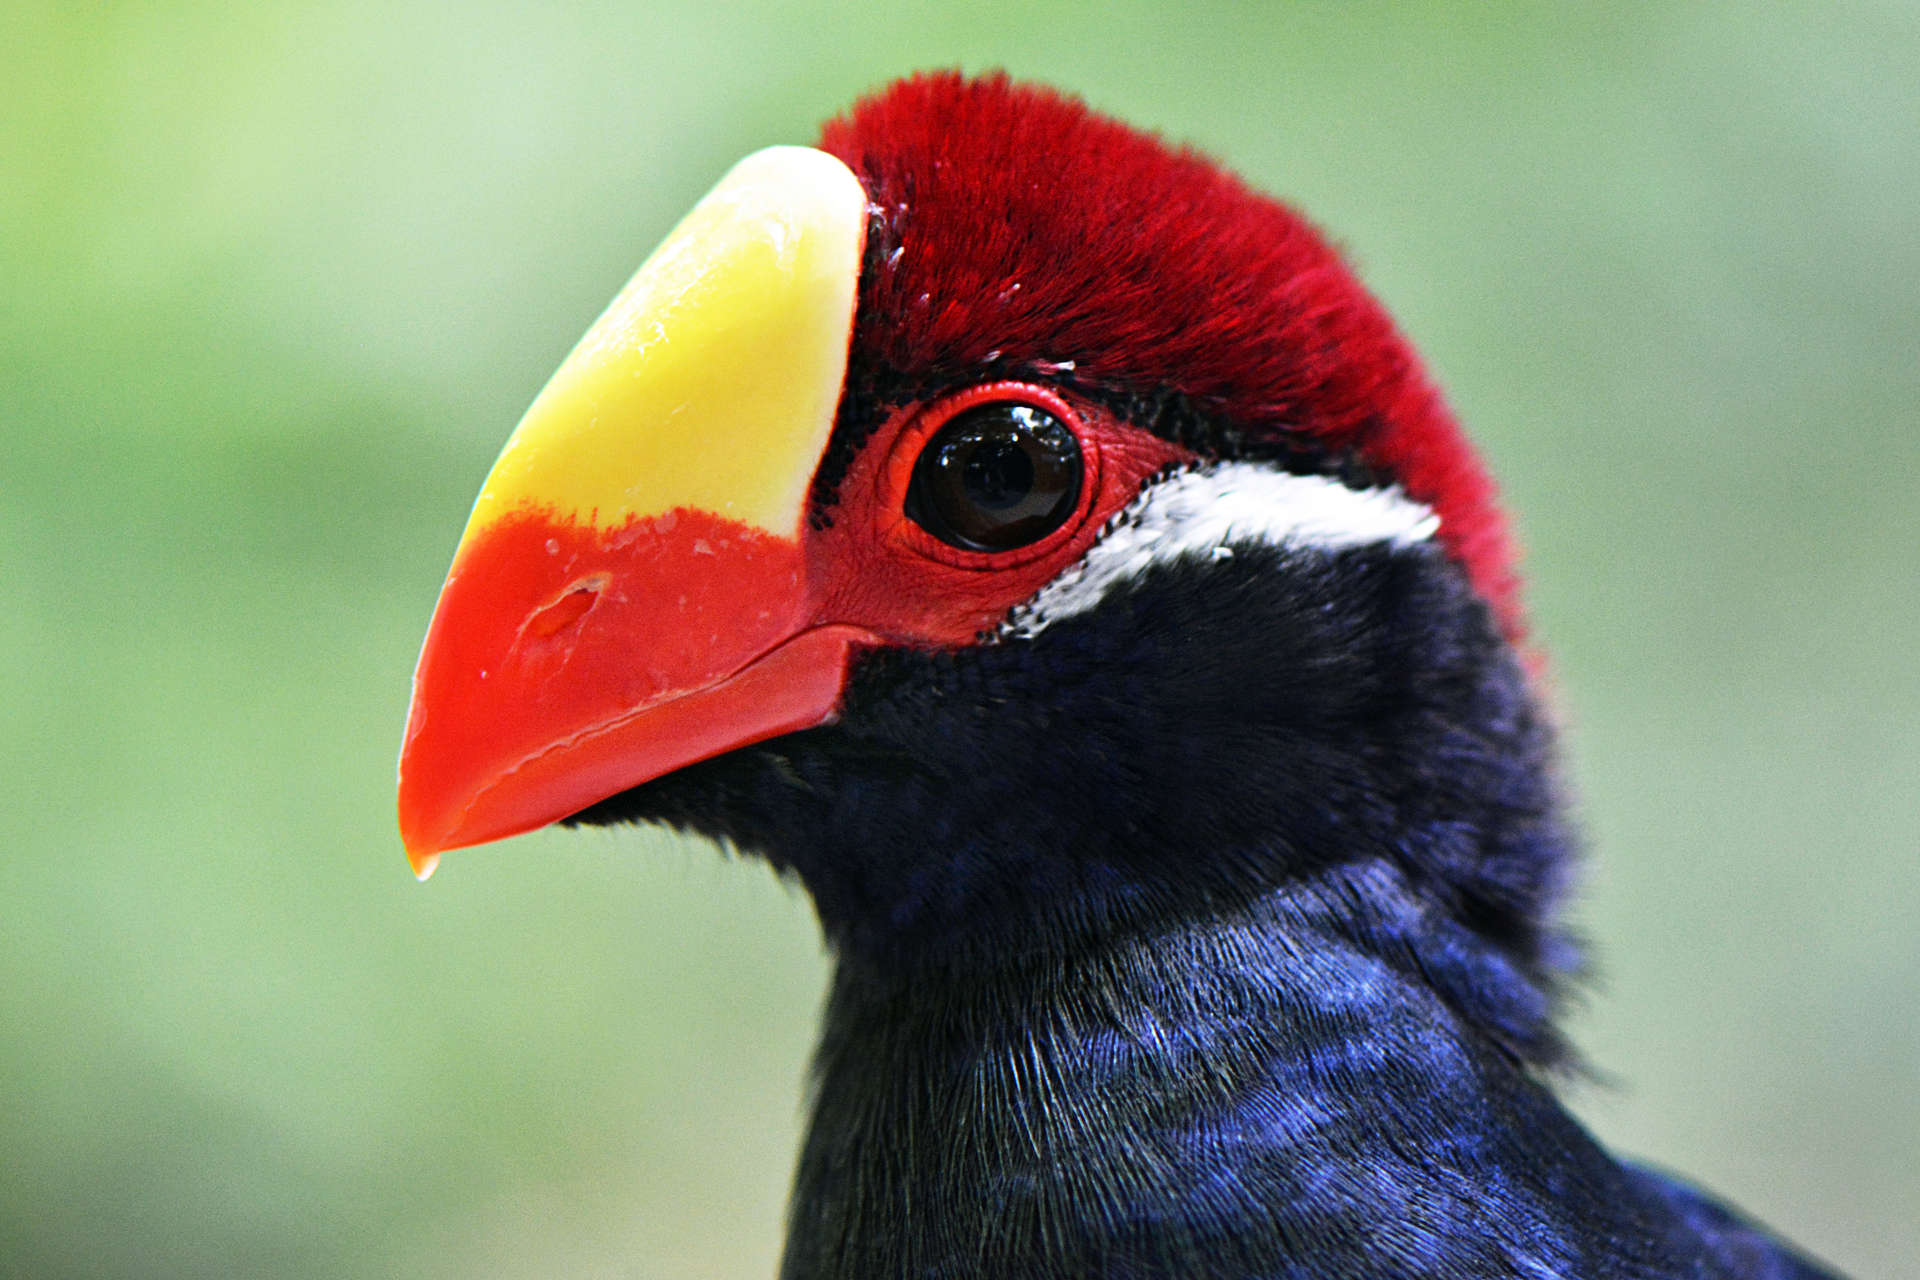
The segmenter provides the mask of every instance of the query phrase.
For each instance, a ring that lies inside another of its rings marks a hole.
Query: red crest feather
[[[887,251],[872,260],[862,287],[858,342],[893,368],[911,375],[958,376],[995,364],[1070,367],[1081,382],[1147,394],[1169,390],[1253,437],[1289,434],[1359,459],[1438,511],[1442,540],[1515,638],[1522,628],[1513,556],[1493,484],[1408,342],[1325,239],[1299,213],[1251,188],[1205,157],[1094,113],[1077,100],[997,75],[969,79],[948,71],[895,82],[825,127],[820,145],[856,172],[884,223]]]

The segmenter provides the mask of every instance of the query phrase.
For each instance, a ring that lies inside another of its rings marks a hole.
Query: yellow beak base
[[[841,161],[811,148],[774,147],[742,160],[667,238],[571,352],[513,433],[478,497],[422,649],[400,766],[400,829],[417,872],[429,872],[441,851],[542,826],[674,767],[830,716],[850,639],[837,634],[794,646],[815,620],[800,548],[808,489],[830,434],[845,374],[866,221],[865,193]],[[724,686],[742,691],[723,707],[725,723],[687,740],[693,759],[648,731],[649,716],[691,724],[695,695]],[[784,648],[783,669],[806,657],[805,706],[772,705],[761,680],[735,680],[762,658]]]

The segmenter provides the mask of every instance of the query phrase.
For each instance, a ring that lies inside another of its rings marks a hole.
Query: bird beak
[[[830,434],[845,373],[865,229],[865,193],[841,161],[812,148],[774,147],[743,159],[654,252],[560,367],[506,444],[473,508],[420,653],[399,767],[399,829],[417,875],[429,875],[442,851],[505,837],[551,823],[628,788],[715,754],[832,719],[853,648],[872,636],[819,618],[802,550],[808,490]]]

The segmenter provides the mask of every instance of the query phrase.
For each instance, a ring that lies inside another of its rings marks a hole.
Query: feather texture
[[[1317,231],[1214,166],[1042,89],[936,74],[903,81],[827,127],[823,141],[865,185],[871,220],[845,391],[811,497],[811,529],[828,532],[864,502],[877,433],[959,388],[1011,378],[1043,383],[1188,462],[1128,476],[1143,489],[1084,554],[974,644],[875,646],[857,658],[832,721],[710,759],[612,797],[574,821],[663,820],[763,856],[808,890],[837,960],[783,1273],[788,1277],[1542,1277],[1818,1280],[1820,1269],[1704,1195],[1613,1158],[1556,1102],[1552,1084],[1572,1063],[1554,1016],[1580,961],[1558,918],[1574,858],[1545,718],[1515,645],[1522,629],[1512,559],[1490,481],[1404,341]]]

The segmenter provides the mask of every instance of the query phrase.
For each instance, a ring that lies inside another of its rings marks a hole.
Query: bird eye
[[[1009,550],[1034,543],[1060,527],[1077,508],[1084,463],[1075,433],[1058,417],[1040,406],[1011,401],[985,403],[957,414],[932,437],[916,460],[906,499],[905,514],[939,540],[963,549],[988,552]]]

